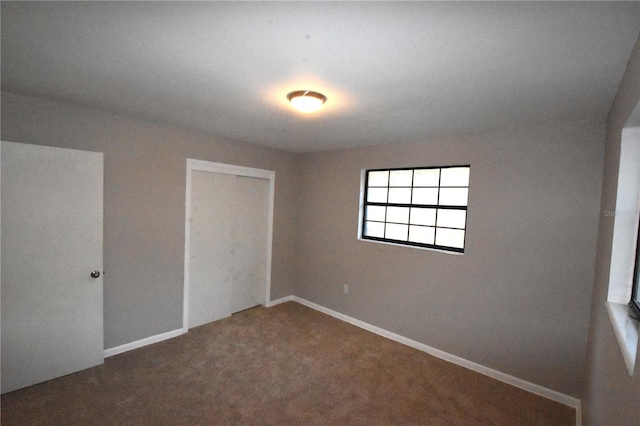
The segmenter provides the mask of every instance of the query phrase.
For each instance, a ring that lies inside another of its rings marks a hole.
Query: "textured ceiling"
[[[541,123],[552,120],[602,119],[606,116],[640,30],[639,2],[390,2],[13,2],[1,1],[2,89],[92,106],[226,137],[298,152],[423,140],[430,137]],[[329,99],[320,113],[309,117],[292,111],[285,97],[289,91],[307,88],[324,93]]]

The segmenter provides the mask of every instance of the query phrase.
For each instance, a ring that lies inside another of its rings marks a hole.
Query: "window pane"
[[[386,222],[406,223],[410,222],[409,221],[409,207],[393,207],[389,206],[391,207],[387,207],[387,213]]]
[[[440,169],[423,169],[419,170],[414,170],[414,180],[413,185],[414,187],[423,186],[433,186],[437,187],[439,185],[439,181]]]
[[[397,240],[406,241],[408,233],[408,225],[391,224],[387,224],[386,227],[385,238]]]
[[[409,241],[418,243],[429,244],[434,244],[434,234],[435,228],[430,227],[418,226],[410,226],[409,237]]]
[[[384,238],[384,223],[376,222],[365,222],[365,226],[364,235],[366,236]]]
[[[436,245],[460,248],[464,248],[464,239],[465,231],[452,229],[438,228],[436,234]]]
[[[368,173],[368,186],[388,186],[388,179],[389,171],[373,171]]]
[[[437,222],[437,226],[441,227],[440,226],[456,228],[465,228],[466,214],[464,210],[438,209]]]
[[[441,175],[440,186],[469,186],[469,167],[454,167],[452,168],[442,168]]]
[[[382,221],[382,223],[385,219],[385,211],[386,207],[382,206],[367,206],[366,209],[366,219],[369,220],[378,221]]]
[[[412,204],[421,204],[436,205],[438,200],[438,188],[413,188],[413,197]]]
[[[434,226],[436,217],[436,210],[427,208],[411,208],[411,212],[410,221],[411,224],[423,225],[427,225]]]
[[[367,201],[370,202],[375,202],[386,203],[387,201],[387,188],[369,188],[368,190],[367,197]]]
[[[409,204],[411,201],[411,188],[389,188],[389,197],[388,202],[391,203]]]
[[[440,205],[463,206],[467,206],[468,188],[440,188],[440,194],[439,203]]]
[[[412,185],[412,181],[413,171],[411,170],[395,170],[390,172],[389,181],[389,186],[402,186],[409,187]]]

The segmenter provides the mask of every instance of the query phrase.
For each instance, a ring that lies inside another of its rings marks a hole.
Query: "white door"
[[[233,313],[265,303],[267,296],[270,271],[270,238],[273,177],[272,172],[241,168],[232,168],[226,171],[223,167],[222,171],[190,170],[188,186],[189,202],[187,211],[188,253],[188,272],[185,282],[185,297],[189,299],[186,308],[188,315],[186,328],[191,328],[227,317]],[[247,176],[246,170],[259,173]],[[265,172],[264,178],[259,172]]]
[[[5,393],[103,363],[104,346],[103,339],[103,154],[67,149],[3,142],[0,149],[1,165],[0,193],[1,200],[1,391]],[[92,278],[92,271],[97,271],[102,275]]]

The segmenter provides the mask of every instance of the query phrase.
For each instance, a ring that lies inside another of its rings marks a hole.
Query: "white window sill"
[[[408,244],[396,243],[388,241],[373,240],[364,238],[358,235],[358,240],[364,242],[371,243],[384,244],[399,247],[411,248],[416,249],[431,251],[441,253],[454,255],[458,255],[463,256],[465,253],[458,252],[441,249],[428,247],[416,246]]]
[[[633,377],[638,339],[639,330],[638,321],[629,316],[629,307],[624,304],[610,302],[606,302],[606,307],[614,332],[622,353],[626,367],[630,376]]]

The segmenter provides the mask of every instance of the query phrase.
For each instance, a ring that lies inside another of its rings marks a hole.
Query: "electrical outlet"
[[[348,295],[349,289],[348,285],[344,285],[343,287],[343,291],[346,295],[347,293]]]

